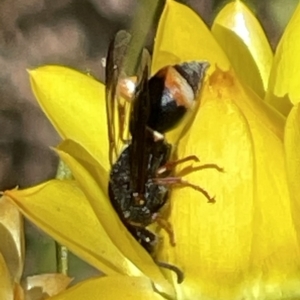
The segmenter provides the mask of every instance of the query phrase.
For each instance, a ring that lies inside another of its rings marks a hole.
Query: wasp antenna
[[[160,267],[168,269],[176,273],[177,277],[177,283],[180,284],[183,282],[184,278],[184,273],[177,267],[173,265],[163,262],[155,260],[155,263]]]

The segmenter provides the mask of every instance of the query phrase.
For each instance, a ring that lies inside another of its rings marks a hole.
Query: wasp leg
[[[184,168],[179,172],[177,174],[178,177],[182,177],[193,172],[200,171],[206,169],[214,169],[218,171],[223,173],[224,171],[224,169],[220,167],[216,164],[202,164],[204,165],[196,166],[191,166],[191,165]]]
[[[127,77],[119,79],[118,84],[118,89],[120,96],[128,102],[131,102],[134,96],[135,91],[137,84],[137,76],[130,76],[132,77]]]
[[[119,123],[119,138],[124,144],[128,144],[130,141],[126,132],[125,133],[126,113],[126,109],[125,104],[123,105],[119,103],[118,102],[118,107]]]
[[[178,165],[185,162],[191,161],[198,162],[200,161],[198,157],[195,155],[191,155],[184,158],[173,161],[169,161],[159,168],[158,169],[156,173],[157,175],[161,175],[161,174],[172,170]]]
[[[204,195],[207,199],[209,203],[215,203],[215,197],[211,197],[207,191],[201,187],[197,185],[191,183],[185,180],[181,177],[166,177],[164,178],[154,178],[152,179],[154,183],[161,185],[171,185],[180,184],[181,186],[185,186],[190,187],[198,191]]]
[[[142,246],[146,249],[148,253],[152,254],[154,251],[154,249],[158,241],[158,239],[156,235],[152,232],[143,227],[127,226],[127,227],[130,232]]]
[[[198,162],[200,161],[198,157],[195,155],[189,155],[187,157],[173,161],[169,161],[163,165],[157,170],[156,174],[159,175],[163,174],[163,173],[171,171],[178,165],[189,161]],[[204,165],[197,166],[193,166],[191,165],[186,167],[182,170],[180,172],[180,177],[188,174],[192,172],[199,171],[205,169],[214,169],[220,172],[224,172],[224,169],[216,164],[202,164]]]
[[[157,224],[167,232],[169,236],[170,243],[173,247],[174,246],[176,245],[174,232],[173,229],[172,225],[166,220],[164,218],[163,219],[159,213],[155,213],[152,215],[152,219],[157,222]]]
[[[131,77],[127,77],[119,79],[118,84],[118,102],[117,102],[119,121],[119,138],[124,144],[128,144],[129,142],[128,133],[126,129],[126,122],[128,122],[127,118],[129,116],[127,112],[131,111],[130,110],[130,106],[131,106],[134,95],[135,90],[137,83],[137,79],[136,75]]]
[[[128,226],[128,229],[131,233],[143,247],[148,253],[153,255],[154,251],[154,248],[157,243],[158,239],[156,235],[145,228],[130,226]],[[179,284],[183,282],[184,278],[184,273],[177,267],[173,265],[164,262],[158,261],[155,258],[154,261],[159,267],[165,268],[172,271],[176,273],[177,277],[177,283]]]
[[[176,273],[177,277],[177,283],[180,284],[183,282],[184,278],[184,274],[179,268],[174,265],[173,265],[163,262],[155,260],[154,260],[157,265],[163,268],[165,268],[170,270]]]

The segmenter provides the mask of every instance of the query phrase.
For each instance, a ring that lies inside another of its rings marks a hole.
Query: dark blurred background
[[[104,72],[100,59],[106,55],[107,46],[114,33],[120,29],[130,28],[132,20],[138,12],[138,2],[141,6],[143,0],[3,0],[0,3],[0,191],[18,185],[23,188],[39,183],[55,176],[57,164],[57,159],[49,148],[59,143],[59,138],[52,127],[39,108],[31,92],[26,68],[31,68],[46,64],[60,64],[72,67],[91,74],[102,81]],[[245,1],[261,22],[274,49],[287,23],[299,0],[251,0]],[[194,9],[210,27],[216,14],[225,5],[226,1],[210,0],[187,0],[182,2]],[[34,234],[29,229],[27,240],[27,246],[34,246],[37,242],[30,238]],[[38,253],[28,253],[28,257],[34,261]],[[47,251],[41,250],[41,262],[45,257]],[[150,48],[152,44],[151,34],[147,44]],[[38,236],[42,243],[49,243]],[[164,1],[161,1],[161,10]],[[40,262],[34,264],[41,266]]]

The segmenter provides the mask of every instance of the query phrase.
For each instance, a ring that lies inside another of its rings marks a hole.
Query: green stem
[[[140,56],[149,32],[153,27],[154,21],[157,17],[157,15],[162,8],[163,1],[153,0],[139,0],[137,3],[137,9],[132,23],[130,33],[131,31],[132,36],[127,53],[131,53],[125,59],[124,65],[126,66],[126,74],[131,75],[135,75],[140,61]]]
[[[57,271],[59,273],[66,275],[68,274],[68,250],[66,246],[60,245],[60,244],[56,242],[55,245],[56,249],[56,253]],[[56,179],[62,180],[71,179],[73,178],[70,170],[64,162],[60,160],[58,166],[56,177]]]
[[[68,250],[66,246],[63,246],[55,242],[56,250],[57,272],[62,274],[67,275],[68,273]]]

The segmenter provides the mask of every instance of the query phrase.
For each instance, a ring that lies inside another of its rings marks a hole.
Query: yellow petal
[[[67,181],[53,180],[29,189],[6,191],[5,195],[11,198],[25,216],[40,228],[51,236],[61,244],[67,246],[70,250],[83,259],[106,274],[115,274],[119,272],[126,272],[130,264],[112,244],[99,222],[84,195],[75,182],[71,180]]]
[[[0,299],[11,300],[13,300],[14,299],[13,294],[13,287],[11,278],[8,270],[3,257],[1,253],[0,254]]]
[[[91,173],[81,165],[79,164],[77,160],[70,155],[58,149],[57,151],[61,158],[67,163],[71,170],[73,175],[80,185],[95,212],[96,216],[114,245],[122,252],[124,256],[132,262],[145,274],[160,286],[166,292],[171,293],[170,288],[160,272],[157,266],[149,255],[138,243],[127,230],[121,222],[119,218],[108,199],[107,190],[103,191],[97,183],[91,174],[95,174],[98,172],[106,178],[106,186],[108,182],[107,174],[101,169],[97,163],[92,161],[92,158],[86,153],[81,157],[85,157],[85,165],[89,165],[89,170],[92,170]],[[80,149],[80,145],[73,143],[72,152],[76,155],[79,153],[84,153],[84,149]],[[59,147],[62,148],[68,148],[64,144]],[[134,273],[128,270],[127,274]],[[135,274],[139,275],[137,272],[135,269]],[[70,140],[66,143],[72,143]]]
[[[255,192],[254,221],[251,258],[253,259],[251,271],[256,272],[256,282],[248,284],[251,294],[258,293],[261,299],[264,295],[266,299],[282,299],[281,295],[289,295],[291,299],[295,299],[299,297],[299,293],[296,287],[299,283],[299,267],[300,263],[299,256],[299,248],[294,229],[295,226],[292,217],[292,208],[288,190],[283,146],[282,131],[284,123],[284,119],[267,106],[261,106],[257,105],[247,106],[250,102],[258,104],[260,99],[256,99],[254,94],[246,90],[243,91],[236,81],[236,86],[231,89],[229,95],[237,104],[242,110],[248,122],[254,144],[255,164]],[[247,101],[240,101],[244,98]]]
[[[3,197],[0,200],[0,235],[1,239],[0,246],[0,251],[6,260],[7,266],[13,279],[17,282],[19,282],[21,278],[23,270],[24,258],[24,238],[23,221],[21,216],[19,212],[15,206],[9,201]]]
[[[299,67],[300,63],[300,59],[299,55],[300,49],[300,3],[298,6],[287,26],[281,39],[277,47],[271,72],[267,98],[274,106],[282,110],[283,113],[287,114],[291,108],[290,101],[294,104],[300,102],[300,96],[299,83],[300,71]]]
[[[49,300],[81,300],[85,299],[92,300],[100,300],[98,299],[113,300],[119,299],[126,300],[139,299],[148,300],[161,300],[165,299],[158,294],[154,292],[151,283],[148,279],[139,277],[113,276],[107,277],[90,279],[76,285],[65,292],[54,297],[49,298]]]
[[[216,64],[221,68],[225,70],[229,69],[229,62],[225,54],[215,40],[207,27],[198,15],[186,6],[172,0],[167,0],[165,6],[163,13],[160,19],[157,33],[155,43],[152,66],[152,73],[156,72],[161,68],[167,65],[192,60],[207,60],[212,65],[208,72],[212,72]]]
[[[210,299],[252,299],[256,297],[260,299],[277,299],[278,292],[298,294],[294,286],[300,283],[300,257],[292,219],[286,179],[282,141],[278,137],[255,113],[252,107],[247,105],[252,102],[232,74],[217,71],[210,79],[210,83],[203,91],[202,105],[188,134],[183,138],[178,147],[178,152],[182,158],[192,154],[197,155],[203,163],[213,163],[225,169],[223,173],[207,169],[189,174],[183,178],[201,186],[212,196],[216,195],[216,204],[210,204],[202,194],[190,188],[174,188],[171,199],[172,203],[170,220],[174,227],[177,241],[176,247],[171,247],[165,241],[165,256],[161,256],[163,260],[168,260],[185,271],[186,280],[177,288],[183,299],[196,299],[201,295]],[[240,110],[235,101],[243,104],[244,110]]]
[[[60,151],[61,151],[71,156],[76,159],[75,165],[72,164],[73,160],[72,161],[68,167],[73,169],[76,174],[78,172],[77,167],[78,163],[84,167],[88,173],[88,176],[92,176],[94,181],[96,182],[103,192],[102,193],[105,198],[107,197],[107,192],[108,178],[109,174],[108,173],[101,164],[101,162],[95,160],[86,150],[83,146],[76,142],[72,140],[66,139],[58,146],[54,149],[59,155]],[[88,180],[82,176],[79,178],[81,179],[80,184],[83,185],[88,184],[87,182]]]
[[[300,193],[300,187],[299,183],[300,175],[300,155],[299,157],[300,149],[300,112],[299,103],[293,107],[287,119],[285,130],[285,140],[284,138],[285,146],[285,150],[287,170],[288,180],[293,210],[292,210],[295,223],[297,231],[298,239],[300,242],[300,225],[298,213],[300,208],[300,203],[299,199]]]
[[[269,104],[260,98],[247,86],[243,86],[246,96],[243,101],[239,101],[239,98],[235,97],[233,99],[235,103],[243,112],[246,116],[246,118],[252,120],[256,122],[261,122],[265,128],[273,134],[279,139],[283,142],[285,120],[286,120],[284,116],[276,110]]]
[[[82,144],[95,159],[102,162],[105,169],[108,170],[109,166],[108,159],[108,140],[104,90],[104,86],[91,77],[74,70],[58,66],[45,66],[29,71],[32,88],[37,99],[43,110],[63,139],[69,138]]]
[[[249,9],[240,1],[235,1],[226,5],[217,16],[212,27],[212,33],[227,55],[239,78],[256,92],[260,97],[264,97],[265,92],[267,88],[268,82],[273,56],[272,51],[264,32],[258,21]]]
[[[53,273],[55,274],[44,274],[26,277],[26,287],[27,291],[33,289],[39,288],[41,289],[41,293],[45,293],[50,296],[53,296],[65,290],[72,280],[73,279],[69,277],[62,274],[57,274]]]
[[[171,223],[173,224],[176,236],[177,244],[174,248],[169,247],[169,255],[172,259],[171,261],[185,271],[186,279],[180,287],[185,299],[193,299],[200,295],[206,295],[220,299],[224,299],[229,292],[232,298],[240,278],[244,276],[249,266],[249,255],[251,247],[251,239],[246,237],[251,236],[252,224],[252,218],[251,210],[253,206],[253,167],[254,163],[251,136],[246,122],[236,106],[228,99],[218,99],[218,95],[208,89],[203,92],[202,105],[189,133],[180,142],[178,150],[181,158],[190,155],[197,155],[203,164],[212,163],[224,168],[224,174],[213,169],[194,172],[185,177],[189,182],[200,185],[212,196],[216,196],[216,204],[209,204],[202,194],[190,188],[174,188],[172,195]],[[245,212],[239,214],[235,212]]]
[[[12,278],[16,278],[16,280],[20,279],[19,275],[23,268],[23,264],[21,264],[21,262],[17,247],[17,246],[11,233],[7,229],[7,228],[0,223],[0,242],[1,240],[0,248],[0,252],[4,258],[6,262],[6,264],[10,274],[11,274]]]
[[[24,300],[25,298],[24,290],[23,289],[21,285],[17,283],[15,283],[14,286],[14,298],[12,299],[17,300]],[[30,299],[34,300],[31,298],[30,298]]]

